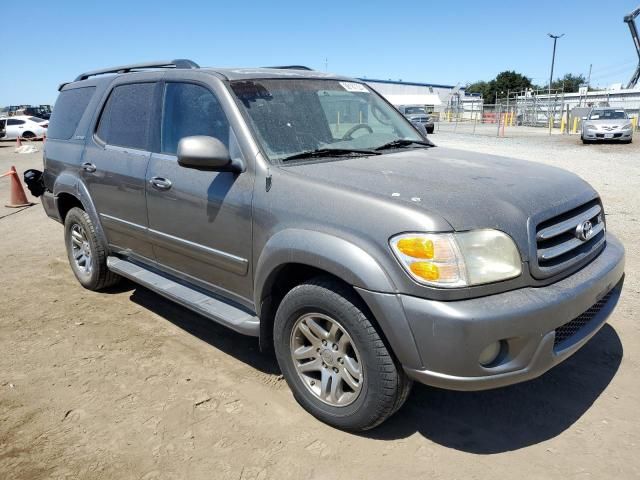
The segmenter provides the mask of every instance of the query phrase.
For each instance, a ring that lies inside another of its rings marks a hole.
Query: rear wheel
[[[283,299],[277,311],[274,329],[274,341],[277,359],[284,376],[298,402],[309,412],[322,421],[341,429],[358,431],[370,429],[378,425],[400,408],[408,396],[412,384],[390,353],[373,324],[363,303],[352,290],[340,282],[328,277],[318,277],[294,288]]]
[[[23,132],[22,137],[23,138],[27,140],[32,140],[36,138],[36,134],[30,131],[25,131],[27,132]]]
[[[88,214],[80,208],[74,207],[67,214],[65,218],[65,241],[69,262],[76,277],[82,286],[90,290],[100,290],[113,285],[119,281],[120,277],[109,270],[106,264],[107,253],[106,246],[102,245],[96,234],[95,228]]]

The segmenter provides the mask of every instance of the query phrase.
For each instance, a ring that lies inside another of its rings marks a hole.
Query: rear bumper
[[[478,390],[489,389],[525,381],[539,376],[577,351],[600,329],[617,304],[622,288],[624,273],[624,249],[616,238],[608,232],[606,247],[596,259],[575,274],[551,285],[535,288],[531,287],[490,296],[461,301],[441,302],[397,294],[403,312],[396,312],[396,322],[405,319],[412,336],[411,341],[398,345],[398,339],[391,335],[390,342],[408,375],[419,382],[439,387],[457,390]],[[588,320],[573,334],[561,342],[555,342],[557,328],[582,315],[589,310]],[[482,351],[495,341],[503,341],[502,353],[490,367],[483,367],[478,360]],[[404,351],[398,353],[396,348],[415,350],[417,357]],[[385,320],[380,323],[387,334],[384,326],[390,322]],[[598,311],[590,310],[597,303]],[[607,302],[602,300],[608,293]],[[365,297],[365,301],[370,302],[371,298]]]
[[[62,223],[62,219],[60,217],[59,211],[57,203],[57,197],[52,193],[46,190],[41,197],[41,201],[44,209],[47,215],[51,218],[61,223]]]

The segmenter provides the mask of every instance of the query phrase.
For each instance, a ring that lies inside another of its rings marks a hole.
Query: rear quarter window
[[[52,139],[57,139],[66,140],[71,138],[75,132],[80,121],[95,91],[95,87],[84,87],[82,88],[72,89],[61,92],[57,100],[51,115],[47,136]]]

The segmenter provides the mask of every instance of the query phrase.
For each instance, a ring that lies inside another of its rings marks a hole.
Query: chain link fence
[[[567,96],[562,90],[552,91],[528,91],[510,93],[503,98],[496,98],[496,103],[485,103],[479,98],[452,102],[440,112],[432,114],[436,131],[503,137],[509,137],[560,134],[580,134],[583,120],[592,106],[609,106],[626,110],[636,131],[640,128],[639,116],[640,112],[640,94],[627,98],[604,93],[582,98],[575,95]]]

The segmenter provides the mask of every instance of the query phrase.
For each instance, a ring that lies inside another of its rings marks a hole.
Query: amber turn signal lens
[[[438,280],[440,276],[439,268],[435,264],[428,262],[415,262],[410,264],[410,270],[417,276],[422,278],[426,280],[433,281]]]
[[[434,256],[434,244],[432,240],[418,237],[408,237],[400,239],[397,243],[397,249],[404,254],[411,257],[416,258],[432,259]]]

